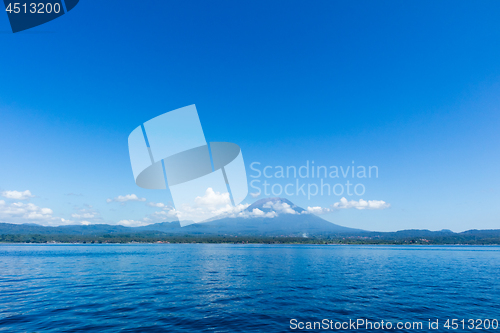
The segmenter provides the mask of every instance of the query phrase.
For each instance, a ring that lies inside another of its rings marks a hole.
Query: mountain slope
[[[0,223],[0,234],[51,234],[72,235],[95,234],[113,234],[130,232],[131,228],[118,225],[97,224],[93,225],[71,225],[52,227],[48,227],[35,224],[18,224]]]
[[[244,212],[251,214],[257,210],[265,214],[269,213],[274,215],[274,217],[261,217],[253,215],[253,217],[228,217],[200,224],[192,225],[185,227],[191,230],[195,230],[199,233],[205,233],[232,234],[264,236],[301,236],[308,235],[315,236],[331,234],[350,234],[364,232],[363,230],[350,228],[337,225],[327,221],[313,214],[309,214],[302,208],[295,205],[287,199],[279,198],[266,198],[258,201],[248,207]]]

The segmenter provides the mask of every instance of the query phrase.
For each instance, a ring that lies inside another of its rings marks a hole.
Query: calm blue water
[[[210,245],[5,245],[0,245],[0,332],[201,332],[275,332],[300,331],[290,329],[290,319],[294,318],[302,322],[326,319],[341,322],[363,318],[375,321],[421,321],[428,325],[428,319],[460,319],[479,318],[500,320],[500,247],[398,247],[394,246]],[[415,332],[415,330],[391,330],[401,332]]]

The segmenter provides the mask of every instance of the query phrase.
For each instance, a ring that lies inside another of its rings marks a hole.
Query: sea
[[[500,332],[500,246],[384,246],[320,245],[190,244],[59,245],[1,244],[0,249],[0,332],[295,332],[299,331],[388,332]]]

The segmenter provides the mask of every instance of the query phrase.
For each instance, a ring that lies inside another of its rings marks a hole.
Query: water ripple
[[[290,319],[295,318],[302,321],[320,321],[325,318],[336,321],[365,318],[375,321],[425,321],[429,319],[498,318],[500,287],[500,247],[426,247],[362,246],[213,245],[203,244],[176,245],[0,245],[0,332],[178,332],[288,332]]]

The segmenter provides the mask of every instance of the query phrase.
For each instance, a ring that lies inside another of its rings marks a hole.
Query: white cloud
[[[250,193],[250,195],[254,198],[256,198],[262,194],[259,192],[257,193]]]
[[[74,218],[81,219],[91,219],[95,217],[96,215],[92,213],[84,213],[82,214],[74,214],[70,215]]]
[[[271,218],[277,217],[279,213],[288,214],[299,214],[294,210],[293,210],[289,204],[280,201],[276,202],[270,201],[263,205],[263,208],[270,208],[274,211],[265,212],[258,208],[255,208],[250,211],[246,210],[250,205],[248,204],[240,204],[236,206],[227,206],[217,211],[218,215],[216,218],[212,218],[211,220],[228,217],[231,218],[252,218],[256,217]]]
[[[366,201],[362,199],[358,201],[352,200],[348,201],[344,196],[340,201],[332,205],[333,208],[326,208],[318,206],[312,207],[307,207],[307,213],[314,214],[318,215],[325,214],[332,212],[337,209],[347,209],[354,208],[360,210],[366,209],[373,210],[390,208],[390,204],[386,203],[385,201],[377,200],[370,200]]]
[[[42,208],[41,211],[42,214],[52,215],[53,213],[53,211],[51,209],[47,208]]]
[[[215,192],[212,188],[208,188],[203,196],[199,196],[195,198],[193,205],[187,205],[187,204],[174,208],[161,203],[148,203],[148,206],[162,208],[162,211],[157,211],[150,215],[153,220],[177,220],[184,221],[188,220],[197,221],[206,221],[229,217],[237,217],[242,216],[242,213],[250,204],[241,204],[234,206],[231,203],[229,193],[225,193]]]
[[[268,212],[266,213],[259,209],[258,208],[254,208],[251,213],[248,214],[248,217],[260,217],[273,218],[277,216],[277,213],[274,211]]]
[[[152,217],[155,219],[163,219],[163,220],[167,218],[168,219],[175,218],[179,217],[180,213],[173,208],[172,208],[168,210],[157,211],[152,214]]]
[[[277,212],[277,213],[292,214],[299,214],[293,209],[292,209],[290,205],[284,202],[279,201],[275,202],[270,201],[263,205],[263,208],[270,208]]]
[[[147,206],[157,208],[161,208],[161,211],[155,211],[153,214],[149,215],[151,218],[146,217],[142,220],[149,221],[153,220],[160,221],[158,220],[166,221],[170,221],[177,220],[180,215],[180,212],[179,212],[173,207],[163,203],[159,202],[158,203],[152,202],[150,202],[146,204]]]
[[[99,211],[94,208],[90,205],[83,205],[86,207],[82,208],[77,207],[73,208],[78,212],[71,214],[72,218],[76,220],[76,224],[77,223],[84,225],[87,225],[99,223],[102,223],[103,220],[101,216]],[[73,224],[75,223],[74,221],[66,220],[64,221],[69,222]]]
[[[233,209],[227,211],[223,214],[212,219],[227,218],[225,217],[232,218],[249,218],[256,217],[273,218],[277,216],[276,212],[272,211],[266,213],[259,209],[255,208],[250,211],[246,210],[249,206],[249,204],[241,204],[231,208]]]
[[[128,227],[135,227],[144,226],[150,224],[146,221],[128,220],[121,220],[117,223],[120,225],[122,225]]]
[[[15,191],[4,191],[0,194],[4,197],[9,199],[22,200],[27,200],[35,196],[28,190],[22,192],[13,190]]]
[[[53,216],[54,214],[52,209],[45,207],[40,207],[32,203],[14,202],[10,204],[6,203],[4,200],[0,200],[0,221],[17,224],[28,223],[34,223],[47,226],[53,226],[75,224],[74,220],[69,220],[62,218]],[[30,191],[19,192],[15,191],[5,191],[10,193],[6,195],[4,191],[2,195],[11,198],[16,197],[20,199],[20,200],[29,198],[33,196]]]
[[[196,197],[192,205],[185,204],[175,208],[164,205],[163,207],[160,205],[154,204],[158,207],[162,208],[162,211],[153,213],[152,217],[157,219],[160,218],[176,218],[182,221],[186,220],[201,221],[217,215],[227,215],[233,213],[240,208],[231,206],[230,194],[226,192],[224,193],[216,192],[211,188],[207,188],[204,195]]]
[[[53,224],[57,219],[53,217],[53,213],[52,209],[48,208],[43,208],[39,207],[32,203],[27,203],[18,202],[10,204],[6,204],[2,199],[0,202],[0,219],[4,219],[10,223],[25,223],[29,222],[31,223],[36,222],[42,224],[49,225]]]
[[[228,205],[222,208],[215,212],[217,216],[217,218],[228,217],[236,217],[239,215],[244,214],[245,209],[251,205],[248,204],[238,204],[240,205],[232,206]]]
[[[205,195],[201,197],[199,196],[195,198],[195,202],[196,206],[203,207],[213,208],[226,205],[231,204],[229,193],[222,193],[216,192],[211,188],[207,188]]]
[[[147,206],[159,208],[165,208],[166,206],[165,204],[160,202],[160,203],[149,202],[148,204],[147,202]]]
[[[124,203],[130,201],[139,201],[143,202],[147,200],[144,198],[139,198],[137,195],[133,194],[127,194],[127,195],[115,197],[114,199],[107,199],[106,202],[108,203],[115,202],[119,202]]]
[[[258,216],[263,216],[266,214],[263,211],[257,208],[254,208],[252,211],[253,215]]]
[[[93,224],[92,222],[84,220],[76,221],[76,222],[73,220],[69,220],[62,218],[60,219],[62,223],[57,224],[60,225],[74,225],[79,223],[81,225],[89,225]]]
[[[317,206],[315,207],[307,207],[307,213],[309,213],[319,215],[328,213],[332,211],[332,210],[328,208],[325,208]]]
[[[340,200],[341,201],[334,204],[333,203],[333,208],[336,209],[345,209],[354,208],[359,210],[368,209],[385,209],[390,207],[390,204],[386,203],[385,201],[379,200],[370,200],[366,201],[362,199],[358,201],[353,200],[349,201],[344,197]]]

